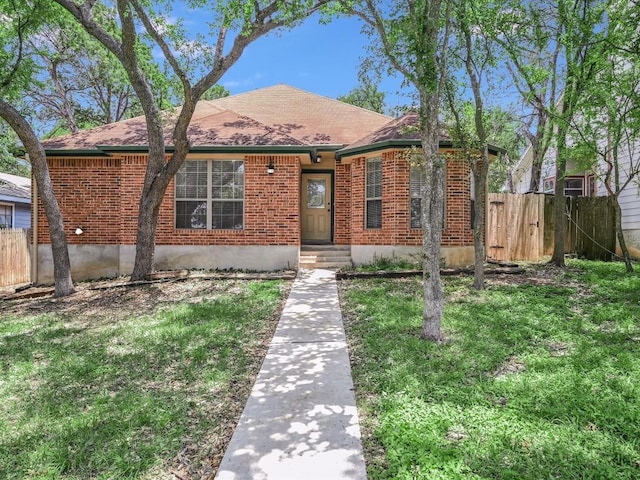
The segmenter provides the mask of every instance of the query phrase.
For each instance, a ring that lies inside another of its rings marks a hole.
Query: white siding
[[[624,230],[640,230],[640,186],[639,188],[640,177],[636,177],[623,191],[620,195],[619,201],[622,211],[622,225]],[[637,164],[640,160],[640,140],[632,148],[625,151],[625,155],[621,159],[621,182],[625,181],[628,177],[628,173],[632,163],[637,169]],[[633,162],[630,162],[630,155],[633,155]]]

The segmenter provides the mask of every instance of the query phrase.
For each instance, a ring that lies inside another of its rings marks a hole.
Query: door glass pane
[[[308,179],[307,184],[307,208],[325,208],[325,201],[326,187],[324,179]]]

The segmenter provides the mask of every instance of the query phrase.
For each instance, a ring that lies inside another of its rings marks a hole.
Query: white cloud
[[[228,89],[240,87],[246,87],[250,86],[254,84],[260,80],[267,77],[267,75],[260,72],[256,72],[256,73],[247,78],[236,80],[230,80],[222,82],[223,86]]]

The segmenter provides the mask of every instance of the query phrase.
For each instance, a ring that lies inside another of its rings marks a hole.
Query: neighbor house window
[[[366,228],[382,228],[382,158],[366,159],[366,185],[365,206]]]
[[[546,193],[550,193],[550,194],[554,193],[555,187],[555,178],[548,178],[543,180],[543,192]]]
[[[244,191],[244,162],[240,160],[187,160],[176,175],[175,182],[176,214],[176,228],[195,229],[243,229]]]
[[[565,179],[564,186],[564,196],[574,196],[572,197],[582,196],[584,193],[584,177],[576,177],[570,178]]]
[[[13,205],[0,204],[0,228],[13,228]]]

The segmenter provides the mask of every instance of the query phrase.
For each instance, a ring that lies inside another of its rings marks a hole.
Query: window
[[[244,162],[235,160],[225,161],[213,161],[212,190],[212,229],[243,229],[244,182]]]
[[[551,177],[551,178],[544,179],[543,184],[543,192],[553,194],[555,189],[555,178]]]
[[[575,197],[582,196],[584,191],[584,177],[576,177],[574,178],[569,178],[565,179],[564,184],[564,196],[571,196]]]
[[[366,210],[365,214],[366,220],[366,228],[382,228],[382,159],[380,158],[366,160],[366,192],[365,196]]]
[[[418,229],[422,228],[421,218],[422,202],[421,191],[423,183],[423,180],[418,166],[411,165],[410,170],[410,227],[413,229]],[[446,215],[447,205],[446,192],[447,186],[446,179],[444,187],[445,191],[443,202],[443,213],[442,217],[443,223],[443,228],[446,228]],[[446,177],[446,169],[445,171],[445,179]]]
[[[419,167],[411,165],[410,170],[410,227],[416,229],[420,229],[422,225],[421,221],[422,199],[421,194],[421,190],[423,183],[423,181]]]
[[[597,194],[596,183],[596,179],[594,175],[589,175],[587,179],[588,181],[588,196],[595,197]]]
[[[244,193],[244,162],[240,160],[187,160],[176,175],[175,181],[176,215],[176,228],[197,229],[243,229]]]
[[[13,205],[0,204],[0,228],[13,228]]]

